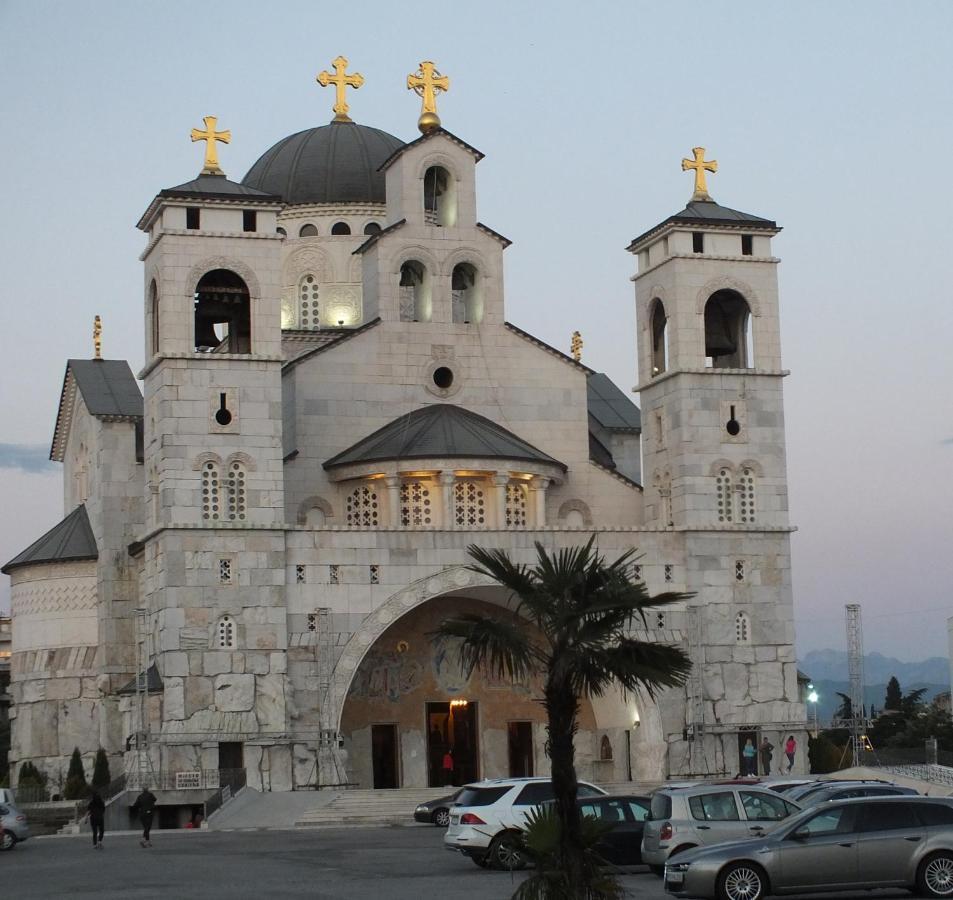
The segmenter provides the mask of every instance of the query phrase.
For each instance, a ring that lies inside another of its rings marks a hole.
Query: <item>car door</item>
[[[693,826],[697,837],[702,844],[710,844],[741,839],[749,836],[747,829],[748,825],[739,812],[735,792],[729,789],[691,796],[688,800],[689,810],[694,821]]]
[[[748,823],[748,831],[751,837],[757,837],[777,827],[778,823],[788,817],[795,808],[780,797],[765,791],[748,791],[739,791],[743,811]]]
[[[926,830],[920,823],[912,804],[901,802],[888,803],[872,801],[856,804],[859,829],[858,846],[858,858],[859,874],[865,883],[877,886],[900,885],[905,883],[912,856],[926,837]]]
[[[608,829],[596,846],[596,851],[605,861],[617,864],[627,863],[626,854],[627,840],[631,839],[631,823],[627,822],[625,801],[618,798],[609,799],[593,798],[579,802],[581,815],[595,818]]]
[[[855,820],[854,807],[845,804],[823,807],[788,833],[778,847],[778,866],[781,877],[773,879],[772,886],[775,890],[793,891],[852,886],[860,883],[858,863],[858,835],[854,827]]]
[[[507,828],[525,828],[530,811],[544,803],[554,799],[554,793],[552,783],[548,781],[542,782],[530,782],[524,786],[514,801],[511,808],[504,816],[504,823]]]

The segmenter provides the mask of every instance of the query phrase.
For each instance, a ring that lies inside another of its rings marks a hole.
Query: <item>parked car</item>
[[[832,787],[869,785],[870,786],[878,786],[893,785],[890,781],[875,779],[824,779],[812,782],[786,792],[785,796],[803,806],[810,805],[810,798],[812,794],[827,790]]]
[[[26,816],[12,803],[2,803],[0,807],[0,851],[12,850],[17,844],[26,840],[30,837],[30,833]]]
[[[789,776],[778,776],[763,780],[761,786],[769,789],[781,794],[788,794],[789,792],[807,785],[812,785],[817,782],[817,778],[804,778]]]
[[[458,798],[457,805],[450,810],[450,824],[443,838],[445,849],[461,852],[479,866],[511,870],[524,868],[527,861],[520,849],[520,832],[525,825],[530,810],[554,798],[551,779],[546,777],[489,780],[467,785]],[[578,796],[584,798],[608,796],[605,791],[591,784],[579,781]]]
[[[418,822],[429,823],[439,827],[447,827],[450,823],[450,808],[456,803],[458,798],[464,789],[460,788],[455,793],[419,804],[415,809],[413,819]]]
[[[694,849],[669,859],[665,867],[664,882],[666,891],[674,896],[726,900],[761,900],[767,894],[800,893],[898,887],[914,889],[929,897],[953,897],[953,799],[898,796],[844,800],[813,807],[783,822],[763,838]]]
[[[664,864],[669,857],[697,846],[763,835],[782,820],[801,810],[799,805],[767,789],[740,785],[700,785],[694,788],[674,790],[663,789],[653,794],[649,821],[645,822],[642,845],[642,858],[656,874],[662,874]]]
[[[612,826],[596,846],[595,850],[605,861],[617,865],[638,865],[642,863],[641,846],[644,824],[650,813],[651,797],[641,795],[606,795],[608,796],[578,798],[577,803],[583,816],[590,816]]]
[[[870,797],[910,795],[915,796],[919,794],[917,790],[897,785],[881,784],[857,784],[853,785],[833,785],[817,791],[813,791],[799,801],[799,805],[806,808],[829,801],[862,797]]]

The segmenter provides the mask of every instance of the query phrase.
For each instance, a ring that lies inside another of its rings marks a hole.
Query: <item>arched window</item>
[[[414,481],[402,483],[400,493],[401,515],[401,525],[406,526],[428,526],[433,524],[433,510],[430,486],[425,482]]]
[[[216,626],[215,644],[218,649],[235,649],[237,645],[236,624],[230,615],[224,615],[219,620]]]
[[[305,274],[299,281],[298,293],[299,301],[299,327],[303,329],[317,329],[320,323],[319,308],[319,284],[314,274]]]
[[[427,322],[431,320],[432,307],[431,302],[429,276],[425,267],[417,261],[408,261],[401,266],[399,284],[399,321]]]
[[[364,235],[371,236],[379,234],[382,230],[381,225],[378,223],[373,221],[366,224],[363,230]]]
[[[194,296],[194,326],[196,351],[219,352],[238,354],[251,354],[251,320],[249,291],[242,278],[230,270],[216,269],[204,275],[197,285]]]
[[[456,187],[455,181],[448,171],[440,166],[431,166],[424,175],[424,214],[426,224],[449,227],[456,225],[457,218]]]
[[[221,514],[220,472],[217,464],[212,461],[206,461],[202,467],[202,519],[207,520],[220,520]]]
[[[351,235],[351,228],[346,222],[340,221],[334,224],[331,229],[331,235],[338,236]]]
[[[746,613],[740,612],[736,615],[735,624],[735,631],[736,643],[743,644],[747,644],[751,643],[751,636],[750,619]]]
[[[468,263],[461,263],[454,267],[451,280],[452,297],[452,322],[468,324],[482,322],[483,314],[482,293],[477,275],[476,269]]]
[[[714,292],[706,303],[704,314],[706,364],[711,367],[744,368],[752,366],[749,327],[750,312],[748,304],[740,294],[732,290],[725,289]]]
[[[160,331],[159,308],[159,297],[158,293],[157,282],[153,279],[150,285],[150,304],[151,326],[151,349],[153,356],[159,352]]]
[[[732,474],[728,468],[722,467],[716,476],[716,494],[718,517],[718,521],[729,523],[734,521],[733,513]]]
[[[486,525],[486,514],[485,498],[482,485],[473,481],[461,481],[454,484],[454,521],[457,526],[469,527]]]
[[[603,735],[600,742],[600,760],[605,761],[611,761],[613,758],[613,753],[611,743],[607,735]]]
[[[299,232],[299,237],[303,238],[310,237],[314,237],[318,236],[318,231],[315,225],[309,223],[302,226]]]
[[[228,520],[245,520],[247,507],[246,480],[246,472],[242,463],[235,461],[230,464],[228,468],[226,487],[228,502]]]
[[[348,495],[345,506],[346,524],[350,526],[363,527],[375,527],[379,525],[379,500],[376,491],[371,487],[364,485],[355,489]]]
[[[505,521],[506,527],[527,527],[527,490],[524,484],[515,483],[506,485]]]
[[[666,372],[668,364],[668,338],[667,317],[661,300],[656,299],[652,308],[651,323],[652,349],[652,376]]]
[[[751,467],[743,467],[738,480],[738,488],[739,522],[744,523],[755,523],[756,517],[755,474]]]

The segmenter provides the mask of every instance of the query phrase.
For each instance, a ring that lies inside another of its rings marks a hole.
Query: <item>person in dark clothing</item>
[[[87,808],[87,812],[92,832],[93,842],[94,849],[102,849],[103,845],[105,807],[105,803],[101,796],[97,791],[93,791],[90,798]]]
[[[157,798],[145,787],[137,798],[132,808],[133,812],[138,813],[143,829],[143,836],[139,843],[142,848],[151,847],[150,835]]]

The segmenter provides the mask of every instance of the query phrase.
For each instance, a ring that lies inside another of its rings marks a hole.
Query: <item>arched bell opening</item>
[[[249,291],[243,279],[234,272],[224,269],[217,269],[205,274],[199,281],[194,294],[194,320],[195,350],[199,352],[213,352],[247,354],[252,353],[250,297]]]
[[[159,297],[157,283],[154,278],[151,282],[149,291],[150,299],[151,346],[151,353],[154,355],[159,353],[160,347],[160,329],[159,306]]]
[[[424,177],[424,208],[425,220],[427,224],[445,227],[451,227],[457,224],[457,213],[456,182],[450,173],[444,168],[440,166],[432,166],[426,170]]]
[[[669,351],[668,321],[663,303],[660,299],[655,299],[652,308],[651,321],[652,355],[652,377],[667,371]]]
[[[414,260],[405,262],[401,267],[398,286],[399,320],[406,322],[430,322],[432,315],[432,307],[429,272],[423,264]]]
[[[451,279],[451,304],[452,322],[463,324],[479,324],[483,318],[483,306],[482,287],[476,268],[468,263],[461,263],[454,267]]]
[[[749,305],[739,293],[728,288],[713,293],[706,303],[704,313],[706,366],[717,368],[747,368],[752,366],[753,352],[750,323],[751,317]]]

